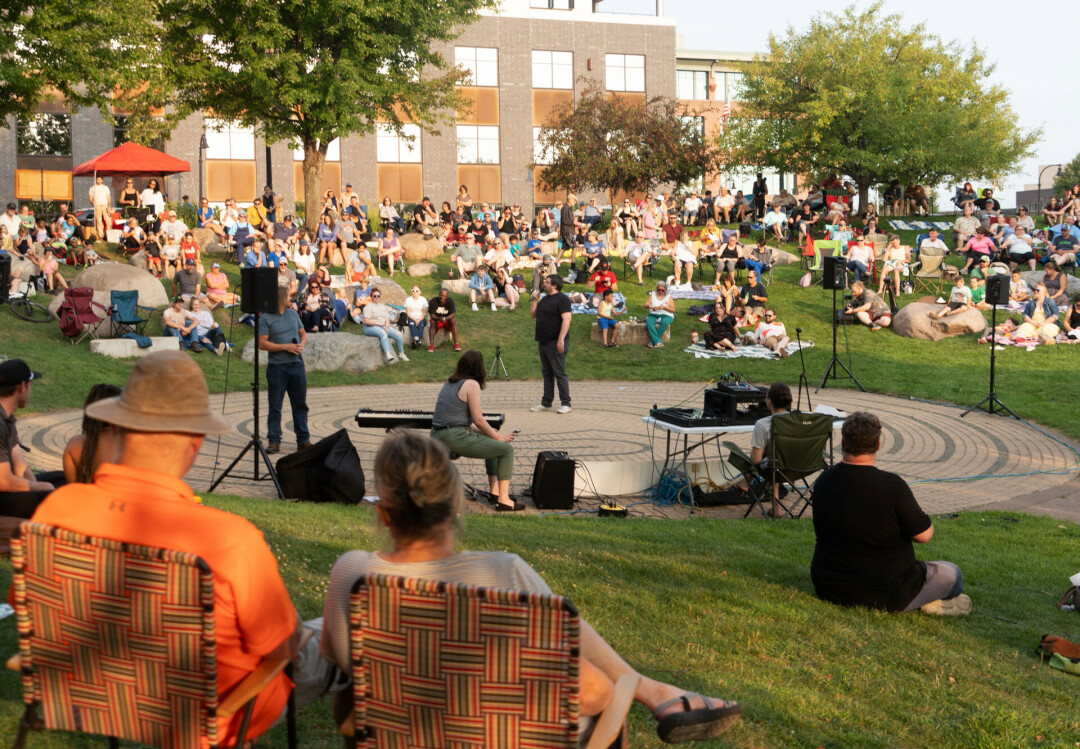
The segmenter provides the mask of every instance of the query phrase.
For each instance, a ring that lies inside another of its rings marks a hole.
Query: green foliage
[[[1072,161],[1062,167],[1060,173],[1057,174],[1054,180],[1053,191],[1055,195],[1061,196],[1069,190],[1075,185],[1080,184],[1080,153]],[[1043,206],[1039,206],[1040,211]]]
[[[694,120],[688,119],[676,100],[658,96],[644,102],[606,92],[595,80],[588,80],[576,102],[562,105],[554,110],[540,132],[540,144],[549,164],[531,163],[530,168],[543,167],[541,182],[544,189],[576,191],[585,188],[606,192],[613,202],[617,194],[645,192],[660,184],[685,185],[703,176],[709,176],[719,171],[718,150],[705,136]]]
[[[481,10],[495,7],[496,0],[319,0],[285,0],[275,3],[222,3],[215,0],[162,0],[160,14],[164,50],[175,63],[167,68],[179,114],[207,109],[220,118],[255,127],[270,142],[284,141],[304,148],[305,204],[320,206],[319,190],[327,148],[335,138],[374,132],[377,122],[386,122],[398,130],[405,121],[416,123],[429,132],[453,115],[462,101],[454,86],[464,75],[436,51],[435,44],[453,39]]]
[[[1019,169],[1021,162],[1031,155],[1042,131],[1020,129],[1004,88],[989,81],[995,67],[974,44],[945,43],[920,24],[908,24],[898,15],[884,15],[879,1],[859,14],[853,5],[842,12],[815,17],[805,34],[789,29],[786,38],[770,37],[768,53],[740,66],[745,74],[740,106],[735,108],[721,139],[731,164],[765,167],[822,178],[834,173],[851,177],[859,186],[861,206],[865,206],[869,186],[897,177],[905,185],[919,181],[930,188],[946,181],[981,180],[996,182]]]

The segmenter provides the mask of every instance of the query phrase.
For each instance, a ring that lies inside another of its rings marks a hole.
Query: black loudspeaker
[[[8,301],[11,276],[11,257],[7,253],[0,255],[0,303]]]
[[[573,508],[574,495],[575,461],[568,457],[567,453],[559,451],[541,451],[537,456],[532,484],[532,498],[538,509],[549,509],[568,510]]]
[[[846,283],[847,279],[846,272],[846,261],[844,257],[827,256],[823,260],[824,273],[823,276],[823,288],[829,290],[842,290],[847,288]]]
[[[359,457],[345,429],[341,429],[336,433],[317,442],[312,446],[281,458],[275,466],[285,496],[313,502],[333,502],[357,505],[363,499],[365,492],[365,477]]]
[[[241,268],[241,311],[245,313],[256,314],[277,313],[278,286],[277,281],[278,272],[276,268]]]
[[[1009,296],[1010,278],[1003,275],[991,275],[986,278],[985,297],[986,303],[993,305],[1007,305],[1009,302]]]

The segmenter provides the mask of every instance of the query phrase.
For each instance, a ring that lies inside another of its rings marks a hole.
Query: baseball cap
[[[13,202],[9,202],[6,207],[9,210],[17,210],[17,204]]]
[[[351,183],[346,183],[346,188],[349,188],[353,186]]]
[[[294,217],[290,214],[291,215],[286,215],[284,218],[285,221],[289,221],[294,220]]]
[[[192,258],[188,258],[185,264],[187,265],[194,266],[196,261]]]
[[[216,262],[213,262],[211,266],[212,270],[214,268],[220,268],[220,264]]]
[[[30,368],[22,359],[9,359],[0,362],[0,387],[7,387],[21,384],[33,380],[40,379],[43,373],[32,371]]]
[[[177,295],[172,298],[172,302],[173,304],[178,303],[183,303],[184,301],[183,297],[179,295]]]

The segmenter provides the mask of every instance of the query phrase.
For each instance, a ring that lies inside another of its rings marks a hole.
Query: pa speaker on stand
[[[850,379],[860,391],[866,390],[849,369],[839,358],[837,354],[837,331],[839,322],[837,304],[837,291],[847,289],[846,262],[844,257],[831,256],[823,259],[823,287],[832,291],[832,358],[815,392],[824,387],[829,379]],[[840,370],[847,374],[841,376]]]
[[[277,283],[278,271],[273,268],[241,268],[241,292],[240,305],[242,313],[255,314],[277,313]]]

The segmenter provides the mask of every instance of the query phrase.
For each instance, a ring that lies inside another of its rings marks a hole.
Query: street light
[[[1063,164],[1056,164],[1054,165],[1049,165],[1045,166],[1040,170],[1037,182],[1037,199],[1036,212],[1043,210],[1042,209],[1041,196],[1041,188],[1042,176],[1045,171],[1053,167],[1057,167],[1057,171],[1055,176],[1060,175]]]
[[[204,176],[203,172],[204,156],[205,151],[208,147],[205,128],[201,135],[199,143],[199,204],[201,207],[201,201],[204,195]]]

